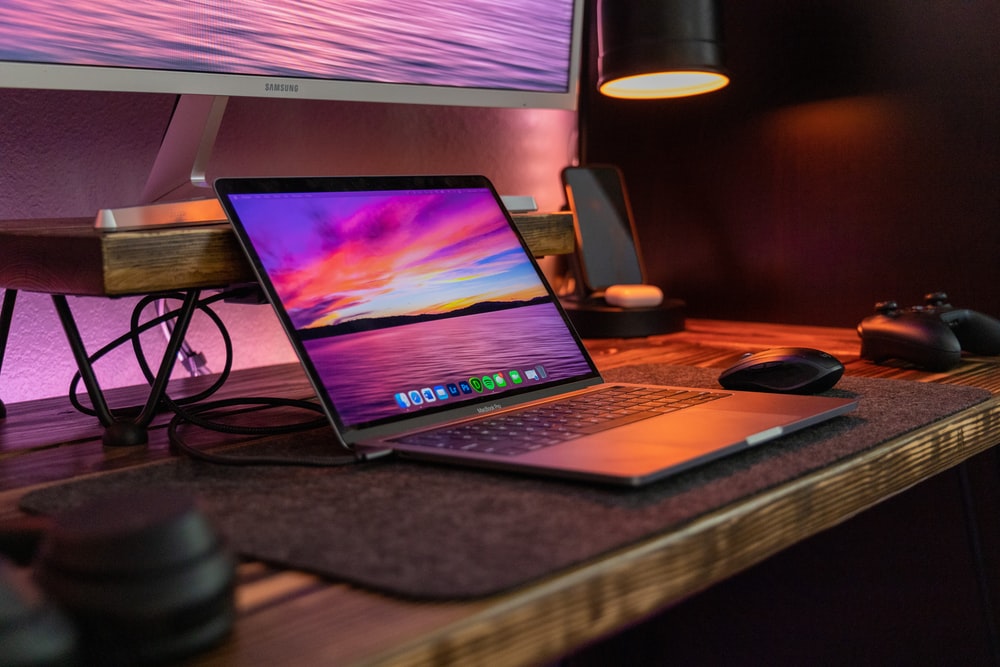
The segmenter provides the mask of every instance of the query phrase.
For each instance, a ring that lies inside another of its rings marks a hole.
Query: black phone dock
[[[583,338],[630,338],[677,332],[685,329],[685,302],[681,300],[666,298],[658,306],[625,308],[610,305],[601,297],[574,298],[568,297],[561,300],[562,305],[578,334]]]

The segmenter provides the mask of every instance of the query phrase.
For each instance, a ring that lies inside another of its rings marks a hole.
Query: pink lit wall
[[[502,194],[532,194],[542,210],[556,210],[564,203],[558,172],[575,159],[575,112],[510,109],[453,108],[351,103],[231,99],[209,167],[209,176],[236,175],[379,174],[402,173],[481,173],[490,177]],[[175,97],[165,95],[0,90],[0,219],[92,217],[100,207],[128,205],[137,202],[170,116]],[[17,298],[10,341],[0,373],[0,398],[6,403],[65,394],[76,367],[50,301],[46,295],[22,293]],[[295,360],[269,307],[223,304],[217,310],[233,336],[237,369]],[[88,350],[94,350],[125,331],[135,299],[71,298],[71,303]],[[111,355],[97,365],[98,378],[106,388],[144,382],[129,349]],[[218,370],[223,364],[223,345],[211,324],[197,318],[188,342],[206,355],[210,369]],[[151,358],[163,348],[159,335],[146,337]]]

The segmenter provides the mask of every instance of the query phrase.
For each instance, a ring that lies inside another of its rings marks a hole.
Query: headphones
[[[55,517],[45,530],[10,531],[0,529],[0,552],[31,567],[17,567],[13,561],[0,561],[0,664],[13,667],[83,664],[120,665],[161,664],[187,657],[220,643],[230,632],[234,619],[235,560],[228,552],[214,528],[188,495],[162,489],[101,497]]]

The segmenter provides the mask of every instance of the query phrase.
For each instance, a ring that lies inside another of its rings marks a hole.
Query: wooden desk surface
[[[994,445],[1000,440],[1000,358],[973,359],[947,375],[876,366],[857,360],[857,335],[851,330],[695,320],[684,332],[647,339],[591,341],[589,345],[602,369],[657,362],[716,368],[728,367],[742,352],[781,345],[806,345],[826,349],[844,360],[849,374],[964,384],[987,388],[996,395],[991,400],[834,465],[723,508],[688,525],[510,593],[473,602],[429,603],[399,600],[292,571],[277,570],[256,562],[241,565],[238,595],[239,619],[233,639],[194,663],[208,665],[333,664],[399,665],[430,664],[538,664],[621,628],[740,571]],[[26,491],[46,483],[167,458],[164,429],[153,430],[150,447],[138,451],[104,452],[93,420],[73,414],[64,398],[10,405],[8,418],[0,427],[0,517],[16,515],[16,500]],[[244,371],[226,391],[238,396],[251,386],[255,395],[300,395],[309,391],[296,367]]]
[[[39,219],[0,222],[0,287],[36,292],[89,296],[120,296],[192,288],[224,287],[256,280],[228,223],[153,230],[102,232],[93,228],[93,219]],[[535,256],[572,253],[574,245],[572,215],[568,213],[519,214],[512,217]]]

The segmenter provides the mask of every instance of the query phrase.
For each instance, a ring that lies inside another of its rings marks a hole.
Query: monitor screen
[[[501,107],[576,108],[583,1],[577,0],[345,0],[334,2],[312,0],[4,0],[0,5],[0,87],[151,92],[211,95],[327,99]]]

